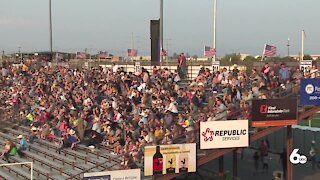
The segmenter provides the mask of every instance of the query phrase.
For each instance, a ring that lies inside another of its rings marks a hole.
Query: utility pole
[[[49,34],[50,38],[49,37],[50,41],[50,59],[52,62],[53,54],[53,50],[52,35],[52,11],[51,4],[51,0],[49,0],[49,32],[50,36]]]
[[[163,0],[160,0],[160,66],[163,60],[163,53],[162,55],[163,47]]]
[[[215,55],[213,55],[213,61],[216,61],[216,56],[217,52],[216,45],[216,23],[217,7],[217,0],[212,0],[214,1],[213,18],[213,47],[216,51]]]
[[[18,59],[20,59],[20,63],[22,63],[22,56],[21,51],[21,47],[18,47],[18,56],[19,54],[18,58],[19,57]]]
[[[290,38],[288,38],[287,43],[288,58],[289,56],[290,58]]]

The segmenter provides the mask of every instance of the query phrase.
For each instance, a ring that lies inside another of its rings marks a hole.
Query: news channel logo
[[[302,155],[298,153],[299,149],[294,149],[290,155],[290,161],[291,163],[296,165],[297,164],[305,164],[307,161],[307,157],[304,155]]]

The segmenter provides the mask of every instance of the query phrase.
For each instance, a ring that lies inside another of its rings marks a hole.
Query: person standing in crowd
[[[257,152],[256,150],[253,156],[254,164],[255,171],[254,174],[255,176],[258,172],[259,168],[259,160],[260,158],[258,150]]]
[[[312,140],[310,149],[309,153],[311,160],[312,164],[312,168],[314,171],[317,164],[318,168],[320,168],[320,161],[318,161],[318,155],[319,157],[318,150],[316,144],[317,143],[313,140]]]
[[[182,53],[179,55],[178,64],[178,68],[180,71],[180,76],[182,79],[186,79],[187,77],[187,61],[185,56],[184,53]]]

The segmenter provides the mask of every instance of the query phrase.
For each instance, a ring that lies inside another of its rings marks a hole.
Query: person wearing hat
[[[19,143],[18,145],[17,152],[19,156],[19,157],[23,157],[24,153],[21,151],[23,151],[27,150],[29,146],[24,136],[20,134],[17,138],[19,139]]]
[[[69,133],[68,140],[70,144],[71,149],[74,149],[79,142],[80,144],[80,140],[77,136],[75,130],[71,129],[70,128]]]
[[[29,143],[32,144],[33,144],[34,140],[38,138],[38,129],[37,128],[33,126],[32,128],[31,126],[31,134],[29,136]],[[30,145],[29,148],[30,150]]]

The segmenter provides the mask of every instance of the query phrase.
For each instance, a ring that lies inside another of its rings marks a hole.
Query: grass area
[[[311,127],[316,127],[320,128],[320,113],[316,113],[318,114],[315,114],[313,121],[312,119],[311,122]],[[298,124],[302,126],[309,126],[309,121],[307,120],[302,120],[304,121],[299,121],[299,122]]]

